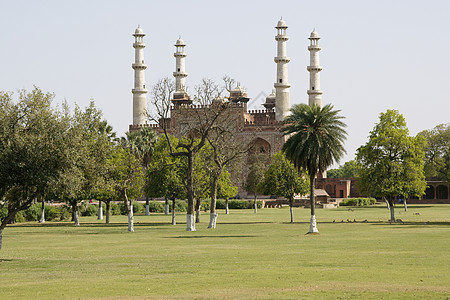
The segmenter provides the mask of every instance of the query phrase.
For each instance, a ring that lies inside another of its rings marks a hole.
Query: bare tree
[[[195,87],[195,94],[193,98],[193,105],[184,104],[180,105],[172,106],[171,100],[174,89],[173,81],[167,78],[163,78],[153,87],[152,94],[152,102],[156,108],[156,115],[149,118],[158,122],[168,142],[171,155],[186,158],[186,171],[185,184],[187,191],[187,231],[195,231],[194,212],[194,184],[193,180],[194,159],[199,152],[206,143],[210,132],[220,124],[219,120],[232,106],[232,104],[225,102],[218,103],[214,101],[220,98],[222,92],[221,88],[211,80],[207,79],[203,79],[200,85]],[[177,126],[177,129],[170,124],[169,114],[171,116],[177,115],[177,120],[185,120],[186,122]],[[181,137],[180,142],[174,147],[170,142],[169,134],[177,135]]]

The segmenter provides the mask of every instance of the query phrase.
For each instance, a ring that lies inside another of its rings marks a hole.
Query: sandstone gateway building
[[[284,138],[280,131],[283,119],[289,114],[290,102],[288,72],[287,64],[291,61],[287,54],[286,44],[289,38],[286,33],[288,27],[283,19],[279,19],[276,28],[277,55],[274,59],[277,66],[276,79],[273,92],[265,99],[264,109],[247,111],[247,104],[249,99],[245,90],[238,85],[230,91],[228,98],[221,100],[234,103],[232,112],[236,121],[232,129],[235,133],[236,138],[246,145],[251,145],[255,151],[272,155],[282,149]],[[184,51],[185,43],[180,37],[175,43],[176,51],[174,55],[176,60],[174,76],[175,80],[175,90],[172,101],[173,106],[170,112],[170,119],[166,121],[167,126],[172,134],[179,138],[183,135],[183,128],[187,122],[190,122],[186,109],[181,110],[179,106],[187,107],[193,110],[197,109],[186,90],[186,78],[188,74],[185,68],[185,60],[187,55]],[[156,130],[161,131],[160,124],[149,124],[147,116],[147,89],[145,83],[145,71],[147,67],[144,61],[144,51],[145,45],[143,41],[145,34],[139,26],[133,35],[135,39],[133,46],[135,50],[135,62],[131,65],[135,72],[133,95],[133,123],[129,127],[130,131],[137,130],[143,127],[152,127]],[[319,39],[318,33],[314,29],[309,38],[310,64],[307,68],[310,74],[310,80],[308,93],[309,105],[316,104],[321,105],[322,99],[322,92],[320,88],[320,73],[322,69],[319,63],[319,52],[321,48],[318,43]],[[247,194],[242,190],[243,175],[234,182],[238,187],[240,195],[244,196]],[[247,165],[243,164],[243,174],[247,174]]]

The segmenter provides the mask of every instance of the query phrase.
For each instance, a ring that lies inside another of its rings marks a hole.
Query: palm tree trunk
[[[176,198],[174,197],[172,201],[172,225],[176,225]]]
[[[228,207],[229,198],[227,198],[225,199],[226,209],[225,207],[226,211],[226,214],[229,214],[229,205]]]
[[[42,200],[41,212],[41,216],[39,222],[41,223],[45,223],[45,200]]]
[[[308,233],[317,233],[319,232],[317,227],[315,215],[315,196],[314,192],[315,188],[315,172],[312,172],[312,175],[310,175],[310,199],[311,213],[310,228]]]
[[[103,210],[102,201],[99,201],[98,216],[98,220],[103,220]]]
[[[290,211],[291,223],[294,223],[293,206],[293,199],[289,199]]]
[[[146,202],[145,215],[148,216],[150,215],[149,206],[149,199],[150,198],[146,197]]]
[[[110,223],[110,201],[106,201],[106,219],[105,223],[108,224]]]

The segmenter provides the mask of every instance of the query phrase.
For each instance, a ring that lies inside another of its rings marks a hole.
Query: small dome
[[[315,29],[311,32],[310,37],[311,38],[319,38],[319,36]]]
[[[224,97],[220,96],[218,96],[214,98],[212,102],[212,103],[216,104],[220,104],[225,103],[225,101]]]
[[[185,46],[185,44],[183,40],[182,41],[181,36],[176,42],[175,46]]]
[[[281,18],[278,22],[276,27],[279,28],[279,27],[282,28],[287,28],[286,22],[282,19]]]
[[[275,93],[272,92],[271,94],[266,97],[266,103],[274,103],[275,99],[276,99],[276,97]]]
[[[144,33],[141,27],[139,25],[138,27],[135,31],[135,32],[136,35],[140,35],[144,34]]]
[[[231,92],[231,93],[235,94],[233,93],[241,94],[241,95],[245,93],[246,92],[245,89],[244,89],[239,85],[237,85]]]

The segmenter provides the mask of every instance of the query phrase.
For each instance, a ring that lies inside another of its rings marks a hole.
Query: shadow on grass
[[[406,226],[404,225],[413,226],[424,226],[433,225],[446,226],[450,226],[450,222],[423,222],[416,221],[418,222],[397,222],[393,223],[385,222],[369,222],[370,225],[376,225],[395,226]]]
[[[46,227],[50,228],[55,227],[71,227],[75,228],[80,227],[80,228],[87,227],[102,228],[102,227],[106,228],[125,227],[129,224],[125,222],[121,223],[112,223],[108,224],[102,223],[80,223],[80,226],[76,226],[72,223],[60,222],[47,222],[43,224],[41,223],[17,223],[13,225],[7,225],[11,227],[29,228]],[[157,226],[172,226],[172,223],[158,223],[136,222],[133,227],[139,227],[148,226],[152,227]]]
[[[3,262],[10,262],[14,260],[12,259],[1,259],[0,257],[0,263]]]
[[[164,238],[179,239],[189,239],[194,238],[192,239],[209,238],[244,238],[255,237],[259,237],[255,235],[236,235],[222,236],[224,235],[216,236],[204,236],[196,235],[194,236],[180,236],[170,237],[166,237]]]

